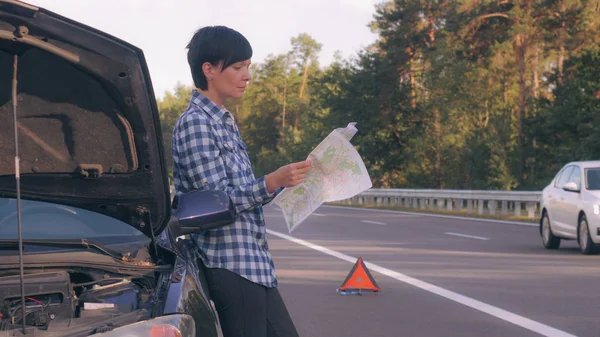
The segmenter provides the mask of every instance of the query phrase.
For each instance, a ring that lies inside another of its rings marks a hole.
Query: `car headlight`
[[[593,205],[593,210],[594,214],[598,215],[599,213],[600,215],[600,205],[596,204]]]
[[[195,324],[192,317],[188,315],[178,314],[173,315],[163,316],[148,320],[135,323],[121,327],[105,333],[96,334],[95,336],[108,337],[188,337],[195,336]]]

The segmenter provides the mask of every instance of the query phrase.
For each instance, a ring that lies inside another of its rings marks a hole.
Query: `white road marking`
[[[390,210],[378,209],[367,208],[353,207],[344,206],[326,205],[322,205],[321,207],[356,210],[376,212],[391,213],[395,214],[414,215],[422,216],[443,218],[461,220],[465,220],[483,222],[496,223],[517,225],[538,227],[540,225],[536,223],[521,222],[517,221],[499,220],[490,219],[484,218],[470,217],[466,217],[446,215],[428,213],[410,212]]]
[[[365,262],[366,266],[371,270],[405,283],[435,294],[487,314],[542,335],[552,337],[576,337],[576,336],[549,326],[491,305],[437,286],[380,266],[369,262]],[[267,229],[269,234],[282,238],[353,264],[357,262],[357,258],[338,252],[322,246],[281,233]]]
[[[365,220],[361,220],[361,222],[371,224],[383,225],[387,225],[387,224],[383,222],[371,221]]]
[[[324,217],[328,215],[317,213],[312,213],[313,216],[317,216]]]
[[[444,234],[448,235],[461,237],[474,239],[485,240],[490,240],[489,238],[476,236],[469,235],[457,233],[447,232]]]

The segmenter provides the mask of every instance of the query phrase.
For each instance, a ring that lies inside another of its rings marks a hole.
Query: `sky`
[[[367,27],[373,18],[375,7],[381,0],[106,0],[24,0],[30,4],[42,7],[120,38],[142,49],[146,58],[156,95],[160,99],[167,90],[171,92],[178,82],[188,85],[192,84],[185,48],[196,29],[210,25],[224,25],[239,31],[249,40],[254,50],[252,63],[261,63],[269,55],[277,55],[291,50],[290,39],[301,33],[307,33],[324,46],[318,58],[322,67],[331,63],[335,52],[339,50],[345,59],[354,56],[361,50],[374,42],[378,36]]]

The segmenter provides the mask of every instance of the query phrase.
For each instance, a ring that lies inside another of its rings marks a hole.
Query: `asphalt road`
[[[439,217],[384,211],[365,210],[323,206],[289,235],[280,211],[276,206],[265,207],[270,247],[273,254],[280,283],[280,290],[302,337],[369,336],[582,336],[600,337],[600,256],[582,256],[575,242],[563,242],[559,251],[543,250],[537,226]],[[340,295],[337,291],[360,255],[364,260],[382,292],[358,296]]]

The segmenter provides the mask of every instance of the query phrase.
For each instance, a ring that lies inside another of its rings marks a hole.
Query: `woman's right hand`
[[[306,160],[300,162],[292,163],[281,167],[274,172],[267,175],[266,178],[267,189],[269,193],[273,193],[277,188],[282,187],[292,187],[297,185],[301,183],[311,169],[312,167],[310,160]]]

